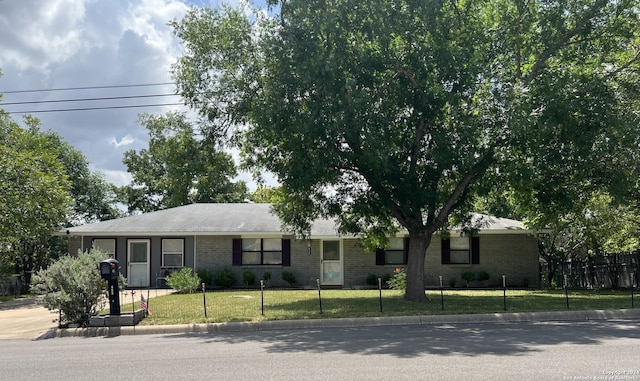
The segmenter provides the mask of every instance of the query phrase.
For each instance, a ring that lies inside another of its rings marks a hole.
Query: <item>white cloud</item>
[[[127,135],[118,140],[114,137],[109,142],[115,146],[115,148],[118,148],[130,145],[135,142],[135,139],[130,136],[131,135]]]
[[[50,89],[141,84],[157,84],[171,82],[170,67],[181,53],[181,44],[174,37],[168,22],[182,17],[193,4],[200,6],[219,6],[220,1],[189,0],[122,0],[114,1],[92,0],[0,0],[0,69],[4,75],[0,79],[0,93],[16,90]],[[137,123],[138,113],[162,113],[172,110],[186,111],[185,106],[156,106],[139,108],[116,108],[104,110],[32,113],[42,121],[42,128],[53,130],[86,155],[93,169],[102,172],[107,180],[117,185],[130,183],[131,177],[122,163],[124,148],[138,150],[147,146],[148,140],[147,130]],[[33,92],[33,93],[5,93],[3,102],[45,102],[53,100],[166,94],[174,94],[174,85],[145,87]],[[177,96],[166,97],[60,103],[37,103],[26,105],[0,106],[7,111],[36,111],[60,109],[96,107],[110,107],[181,102]],[[13,114],[14,120],[21,121],[20,114]]]

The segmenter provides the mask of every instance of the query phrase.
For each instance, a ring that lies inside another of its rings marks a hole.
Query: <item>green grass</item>
[[[174,294],[150,299],[149,304],[152,316],[143,320],[142,325],[159,324],[209,323],[299,319],[340,318],[416,315],[494,313],[503,312],[503,290],[455,290],[444,291],[444,310],[442,310],[440,291],[427,291],[430,301],[426,303],[417,303],[404,301],[402,291],[382,290],[382,312],[380,312],[379,290],[322,290],[322,315],[320,309],[317,290],[264,290],[264,316],[262,312],[262,301],[260,291],[249,291],[212,292],[206,293],[207,319],[204,315],[203,294],[182,295]],[[560,311],[567,309],[564,290],[508,290],[507,295],[507,312]],[[629,290],[613,291],[580,291],[569,291],[569,305],[571,310],[631,308],[631,296]],[[121,309],[123,313],[128,312],[133,306],[124,304]],[[137,301],[135,307],[140,306]]]
[[[27,298],[35,296],[32,294],[21,294],[19,295],[4,295],[0,296],[0,302],[5,302],[14,300],[19,299]]]

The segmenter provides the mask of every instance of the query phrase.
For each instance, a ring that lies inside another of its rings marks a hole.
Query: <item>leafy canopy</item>
[[[226,8],[217,10],[195,8],[180,22],[172,22],[176,35],[185,42],[185,52],[173,68],[179,91],[188,103],[216,126],[218,138],[232,129],[241,145],[246,165],[276,173],[286,197],[276,209],[287,224],[300,233],[308,232],[311,219],[321,215],[338,216],[342,232],[365,232],[381,243],[400,226],[408,230],[411,239],[407,267],[407,299],[423,299],[424,256],[433,233],[448,226],[451,218],[465,220],[475,195],[502,178],[519,185],[517,191],[528,189],[527,185],[546,184],[533,190],[532,198],[563,202],[576,193],[569,185],[577,181],[609,186],[625,176],[602,177],[612,171],[605,161],[636,125],[640,44],[639,10],[636,1],[582,0],[557,1],[525,0],[448,1],[344,0],[314,1],[271,1],[273,18],[258,10]]]

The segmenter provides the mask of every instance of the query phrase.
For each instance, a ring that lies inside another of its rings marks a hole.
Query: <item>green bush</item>
[[[490,278],[490,276],[488,272],[484,271],[480,271],[477,275],[476,279],[481,282],[488,281]]]
[[[382,285],[388,285],[388,283],[391,279],[393,277],[389,274],[386,274],[381,277],[381,281]]]
[[[37,299],[38,303],[50,310],[61,310],[61,326],[63,322],[87,325],[91,316],[96,316],[103,306],[98,304],[104,298],[108,282],[102,279],[98,270],[99,263],[108,258],[107,254],[97,249],[93,249],[91,253],[79,251],[77,256],[63,256],[46,269],[38,271],[33,275],[31,289],[33,293],[43,295]],[[124,279],[120,274],[119,283],[124,287]]]
[[[243,270],[242,276],[246,287],[250,287],[249,286],[254,284],[256,279],[256,278],[255,274],[251,271],[249,270],[245,270],[244,272]]]
[[[271,278],[271,273],[269,272],[265,272],[263,275],[262,279],[268,282]]]
[[[205,269],[200,269],[196,273],[201,282],[206,284],[207,285],[211,285],[212,283],[212,277],[211,272]]]
[[[466,282],[466,286],[469,287],[469,283],[475,280],[475,273],[474,273],[471,271],[466,271],[461,273],[461,279],[465,281]]]
[[[366,278],[366,284],[372,286],[378,286],[378,276],[372,273],[370,274],[368,274]]]
[[[287,271],[283,271],[282,274],[282,279],[286,282],[287,282],[289,286],[293,286],[297,281],[295,275],[291,272]]]
[[[201,283],[200,278],[196,275],[192,274],[192,269],[188,267],[181,268],[181,270],[171,273],[167,279],[167,284],[178,293],[192,293],[196,291],[199,287]]]
[[[406,290],[406,273],[404,270],[400,269],[396,269],[395,273],[387,283],[389,287],[390,288],[396,290]]]
[[[451,277],[453,278],[450,278],[448,283],[450,288],[456,287],[455,286],[457,282],[457,279],[455,277]]]
[[[226,269],[221,269],[216,272],[214,278],[214,283],[218,286],[225,288],[229,288],[233,286],[236,282],[236,274],[232,270]]]

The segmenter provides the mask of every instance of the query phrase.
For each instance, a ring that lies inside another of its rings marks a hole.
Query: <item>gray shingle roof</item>
[[[193,235],[239,235],[243,234],[282,235],[281,223],[277,216],[270,211],[270,204],[229,203],[204,203],[202,204],[193,204],[132,216],[69,228],[61,232],[76,235],[165,235],[170,234]],[[481,231],[486,232],[526,231],[522,223],[518,221],[478,214],[474,214],[472,221],[481,221]],[[335,224],[328,220],[316,220],[313,225],[311,233],[312,237],[322,237],[337,236]]]

